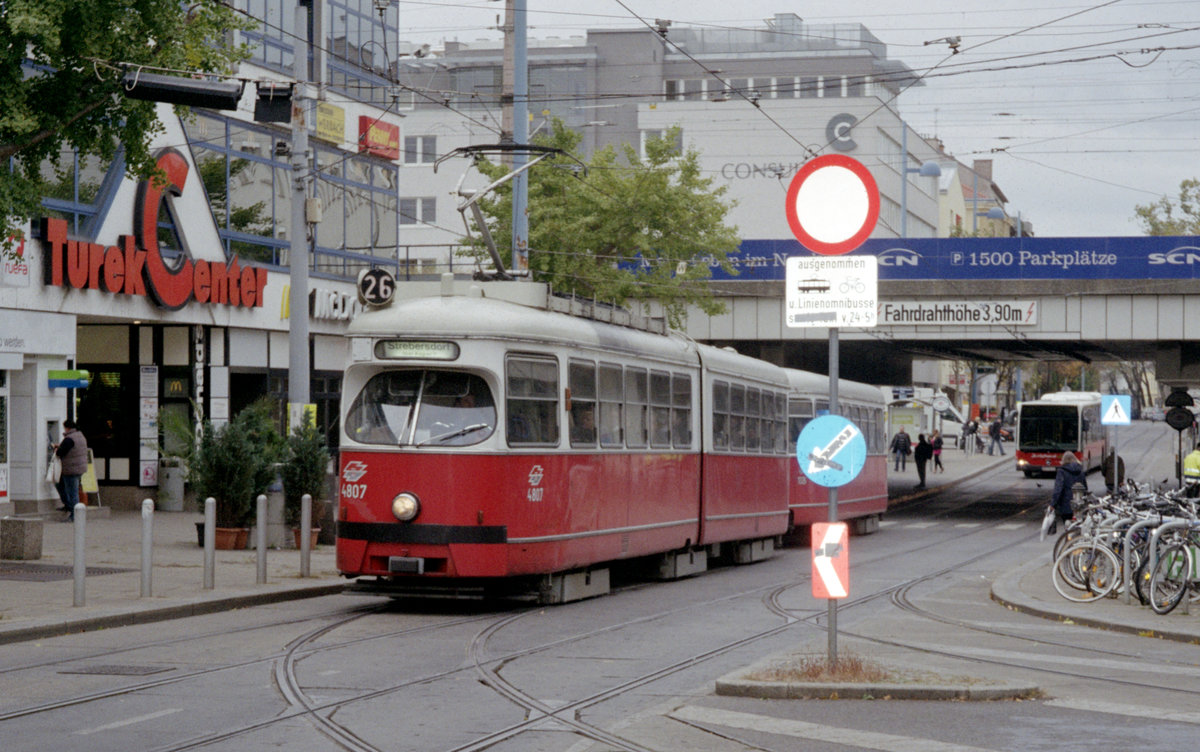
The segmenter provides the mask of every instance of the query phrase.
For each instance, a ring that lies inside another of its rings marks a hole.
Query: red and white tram
[[[790,529],[789,480],[797,465],[788,432],[789,372],[766,362],[698,344],[677,333],[662,334],[549,310],[580,304],[552,298],[528,306],[490,298],[474,287],[471,294],[412,299],[360,314],[350,326],[351,360],[343,384],[337,563],[343,576],[359,578],[358,588],[389,592],[477,592],[534,590],[545,603],[571,600],[607,592],[609,563],[639,559],[664,579],[703,572],[712,556],[742,564],[772,555],[777,540]]]

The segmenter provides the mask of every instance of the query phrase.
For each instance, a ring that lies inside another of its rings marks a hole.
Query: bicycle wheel
[[[1066,599],[1075,602],[1088,602],[1108,596],[1118,584],[1120,580],[1121,565],[1115,554],[1104,545],[1088,541],[1075,544],[1065,549],[1056,560],[1052,568],[1052,582],[1057,592]]]
[[[1081,534],[1077,525],[1072,526],[1064,521],[1061,521],[1066,527],[1054,542],[1052,552],[1052,561],[1056,561],[1063,551],[1070,545],[1076,542],[1079,538]]]
[[[1166,614],[1172,611],[1182,599],[1188,587],[1188,577],[1193,568],[1190,550],[1187,546],[1180,544],[1173,544],[1162,551],[1151,574],[1149,584],[1149,598],[1151,607],[1157,614]]]

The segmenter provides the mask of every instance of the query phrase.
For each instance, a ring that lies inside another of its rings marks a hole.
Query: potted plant
[[[273,465],[281,453],[282,439],[274,428],[270,415],[271,405],[269,401],[261,400],[242,411],[228,424],[217,427],[205,420],[201,441],[194,451],[189,467],[189,477],[199,498],[213,497],[216,501],[216,522],[218,547],[244,548],[250,520],[254,516],[256,495],[264,492],[274,476]],[[230,535],[230,529],[235,540],[226,542]]]
[[[311,414],[305,411],[302,424],[296,427],[287,439],[286,455],[280,469],[284,492],[284,521],[294,529],[298,548],[301,522],[301,498],[306,494],[312,497],[311,522],[312,538],[315,543],[323,510],[323,501],[330,457],[323,434],[314,425]]]

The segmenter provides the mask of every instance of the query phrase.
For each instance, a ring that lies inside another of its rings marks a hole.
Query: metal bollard
[[[311,541],[311,518],[312,498],[310,494],[304,494],[301,498],[300,568],[300,577],[305,578],[310,577]]]
[[[85,554],[86,546],[86,505],[82,503],[77,503],[74,508],[74,558],[73,562],[74,590],[73,606],[80,607],[85,606],[85,588],[86,566]]]
[[[212,497],[207,497],[204,503],[205,526],[204,531],[204,559],[203,588],[211,590],[215,587],[215,510],[216,500]]]
[[[142,533],[141,566],[141,584],[140,597],[150,597],[152,593],[152,573],[153,529],[154,505],[152,500],[148,498],[141,503]]]
[[[257,496],[256,518],[257,580],[257,584],[267,584],[267,554],[266,549],[267,527],[267,497],[264,493]]]

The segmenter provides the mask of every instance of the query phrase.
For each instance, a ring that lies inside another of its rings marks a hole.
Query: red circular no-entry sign
[[[809,250],[822,255],[840,255],[857,248],[872,232],[878,220],[880,205],[879,192],[874,178],[863,164],[852,158],[841,154],[831,154],[818,157],[806,163],[791,180],[786,199],[786,215],[793,234]]]

